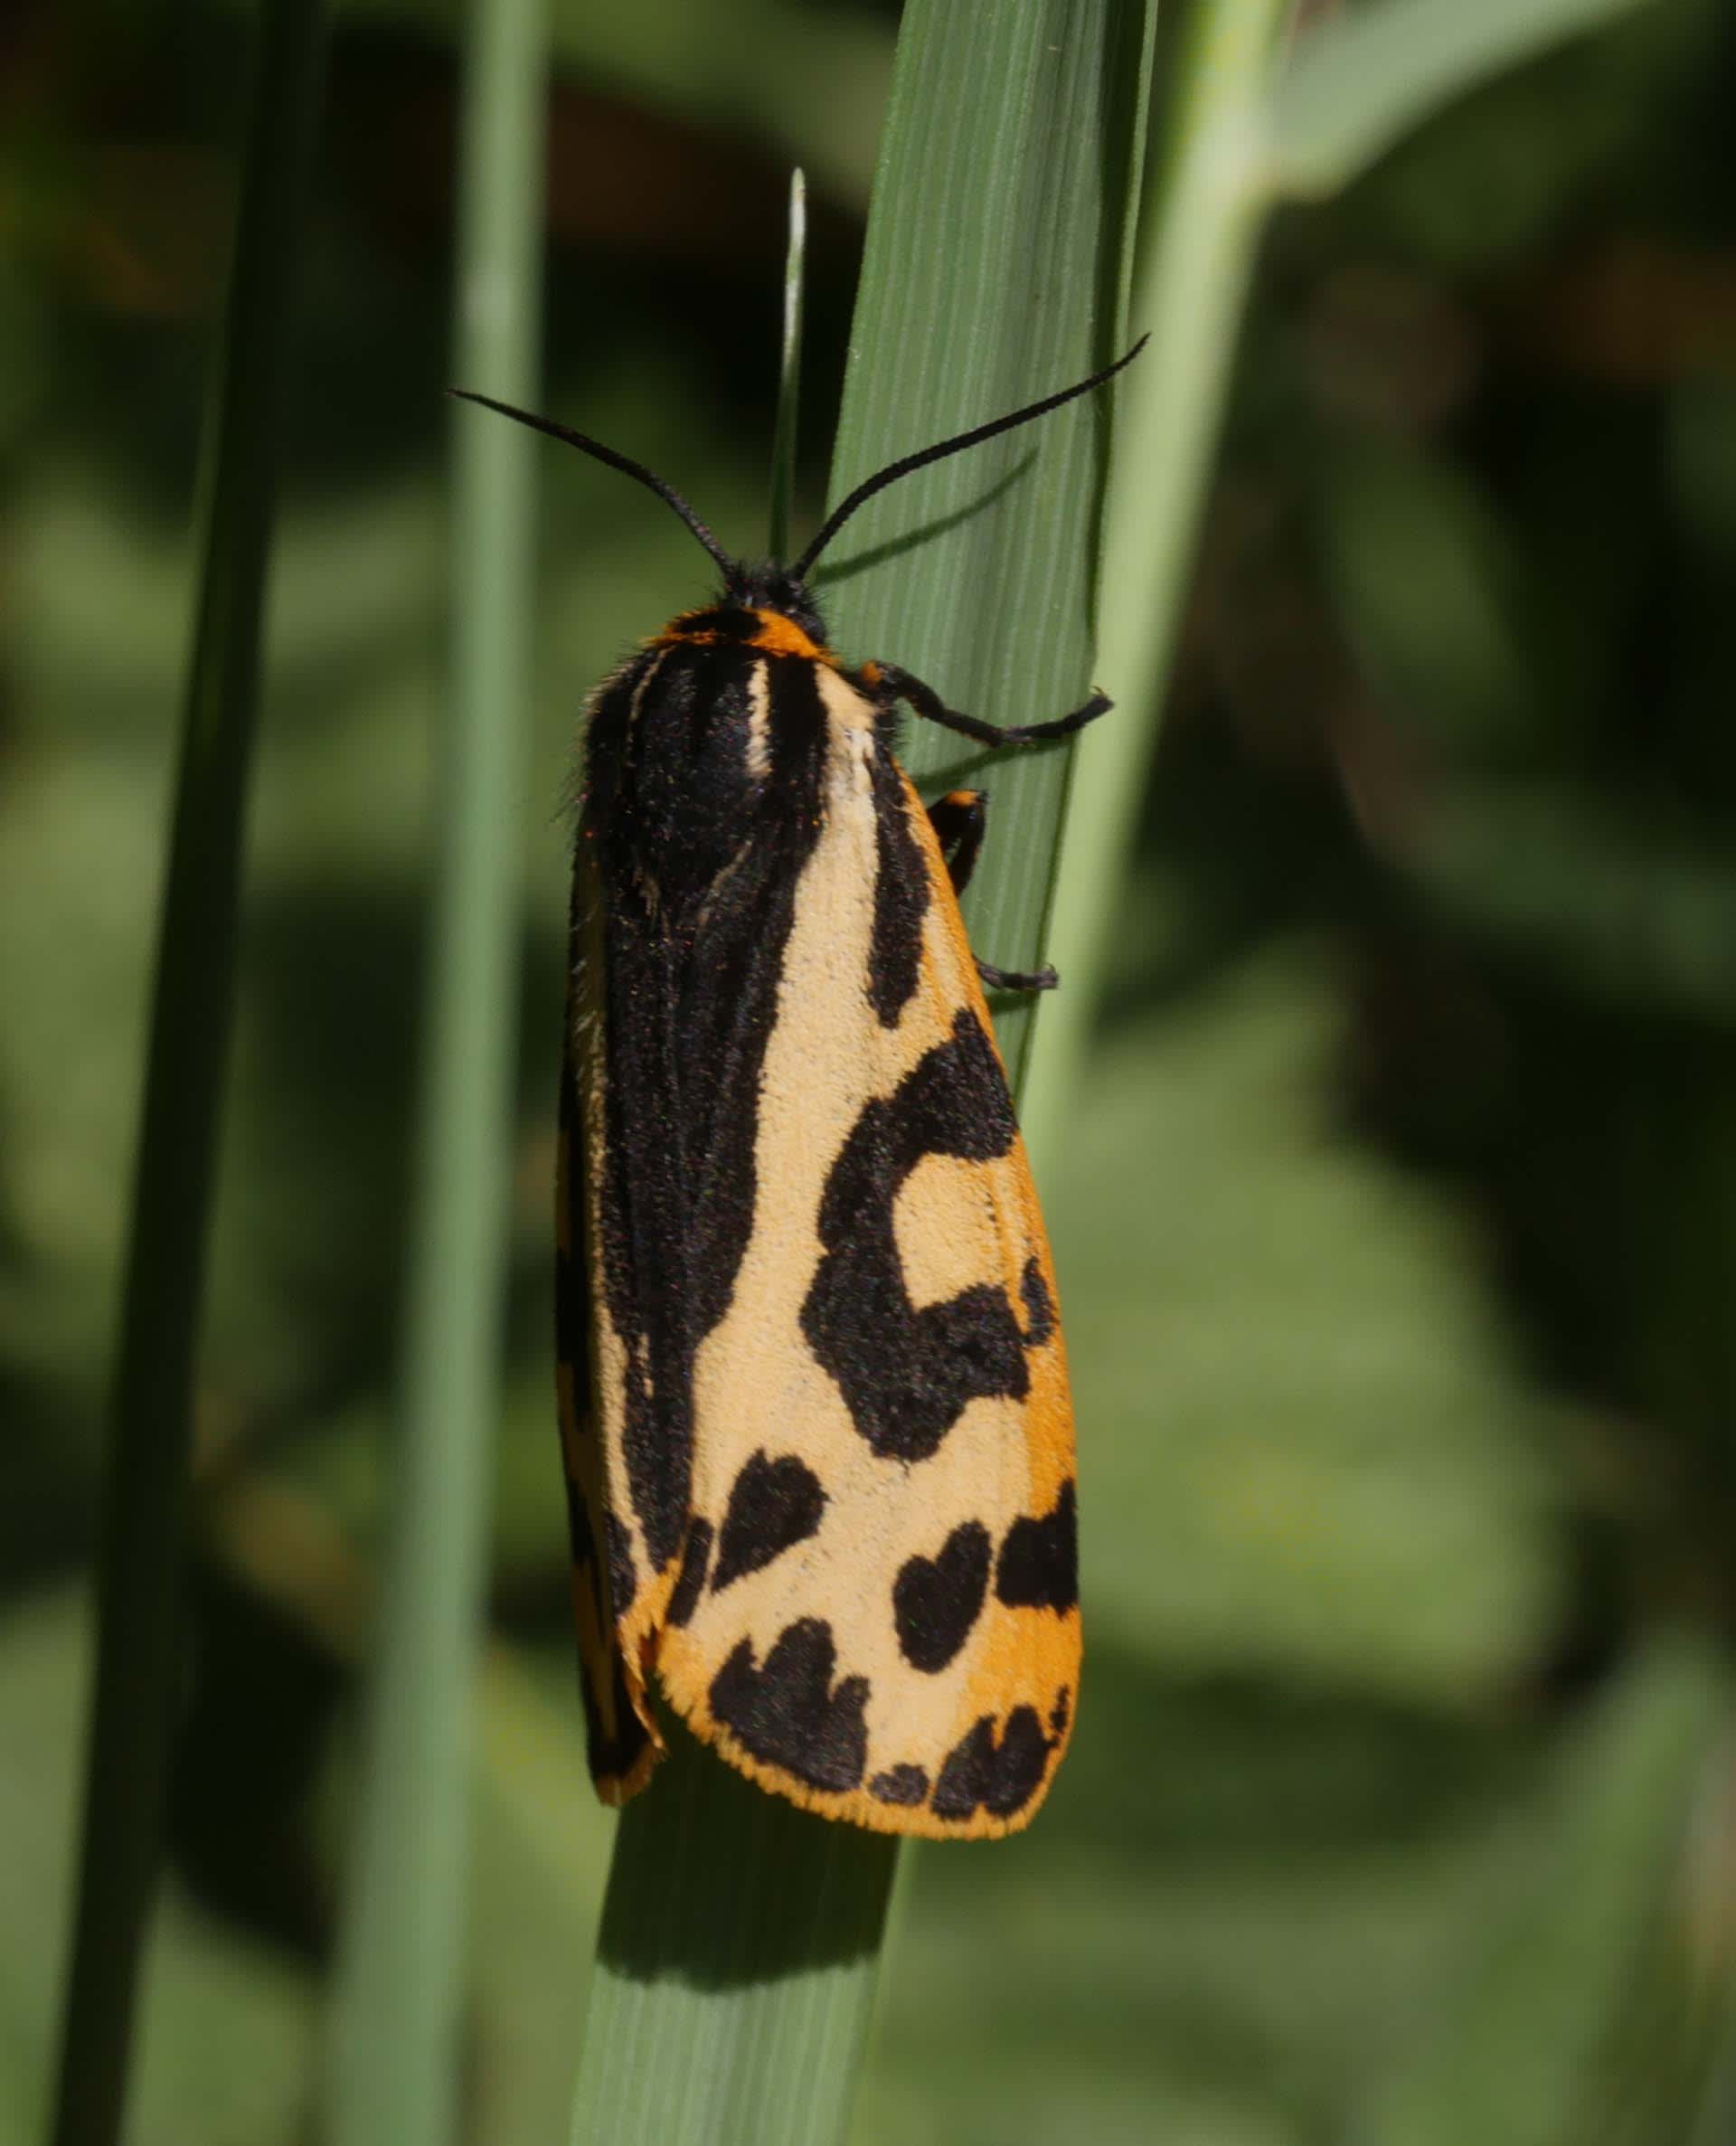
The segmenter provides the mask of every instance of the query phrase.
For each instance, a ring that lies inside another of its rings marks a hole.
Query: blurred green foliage
[[[1048,1188],[1078,1379],[1091,1654],[1074,1755],[1028,1837],[918,1858],[884,1996],[861,2141],[1307,2146],[1711,2141],[1730,2094],[1732,1846],[1727,1664],[1736,1421],[1736,26],[1716,0],[1665,0],[1475,95],[1401,146],[1331,208],[1291,212],[1274,230],[1250,320],[1137,865],[1120,910],[1109,1006]],[[443,419],[455,79],[448,9],[354,5],[335,41],[251,831],[240,1020],[200,1408],[196,1648],[174,1793],[172,1875],[151,1957],[135,2135],[143,2146],[288,2146],[303,2137],[382,1504],[423,921],[430,727],[446,660]],[[53,9],[35,0],[0,27],[0,2141],[33,2138],[41,2122],[66,1907],[99,1420],[186,631],[193,463],[225,233],[248,21],[223,6]],[[816,508],[895,11],[867,0],[557,12],[562,70],[552,118],[549,401],[665,472],[750,548],[763,524],[788,157],[812,184],[807,424],[799,503]],[[577,458],[545,484],[513,1337],[485,1680],[467,2094],[473,2137],[492,2146],[561,2135],[610,1825],[583,1777],[549,1389],[547,1195],[563,920],[562,798],[581,693],[627,643],[699,591],[689,539]]]

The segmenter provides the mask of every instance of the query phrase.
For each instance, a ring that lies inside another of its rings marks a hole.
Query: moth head
[[[813,640],[823,643],[826,638],[824,624],[815,600],[805,581],[791,568],[778,562],[738,562],[725,577],[725,600],[746,610],[769,610],[788,618]]]

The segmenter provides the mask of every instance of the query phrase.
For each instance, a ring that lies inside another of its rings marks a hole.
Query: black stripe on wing
[[[759,1090],[799,878],[818,838],[827,720],[813,664],[735,648],[673,646],[661,650],[649,675],[637,667],[601,698],[591,719],[585,805],[578,835],[601,886],[605,1139],[600,1264],[611,1317],[629,1352],[623,1441],[634,1514],[654,1569],[660,1571],[680,1553],[689,1520],[693,1465],[693,1366],[700,1342],[725,1314],[754,1223]],[[768,685],[762,773],[752,766],[754,681],[763,668]]]

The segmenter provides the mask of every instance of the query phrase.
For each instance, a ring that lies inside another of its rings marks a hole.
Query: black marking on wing
[[[611,1648],[609,1657],[609,1709],[615,1726],[612,1735],[605,1729],[599,1696],[592,1690],[587,1664],[581,1655],[579,1678],[582,1712],[585,1723],[588,1768],[595,1781],[624,1779],[632,1770],[650,1742],[649,1734],[637,1716],[626,1684],[619,1655]]]
[[[881,1802],[900,1806],[917,1806],[926,1800],[929,1791],[929,1775],[920,1764],[903,1763],[873,1776],[868,1783],[869,1793]]]
[[[657,1447],[661,1414],[652,1405],[652,1387],[646,1360],[650,1351],[650,1338],[646,1334],[628,1332],[622,1376],[622,1442],[628,1466],[629,1491],[645,1533],[645,1539],[654,1570],[661,1570],[671,1552],[663,1530],[661,1508],[657,1532],[653,1532],[638,1492],[638,1473]],[[607,1215],[604,1228],[606,1265],[609,1258]]]
[[[605,1140],[600,1266],[609,1315],[629,1354],[623,1442],[631,1503],[652,1568],[662,1572],[682,1546],[692,1500],[693,1366],[699,1344],[726,1311],[752,1225],[760,1080],[800,873],[818,837],[826,720],[811,663],[769,660],[747,648],[672,646],[627,668],[598,702],[590,724],[578,869],[595,869],[601,907]],[[752,681],[767,667],[769,775],[756,778],[748,768]]]
[[[894,1027],[918,987],[923,921],[930,897],[924,856],[910,828],[903,783],[893,761],[886,752],[875,752],[872,762],[877,856],[867,987],[870,1001],[882,1027]]]
[[[674,1628],[684,1627],[691,1619],[704,1586],[712,1542],[712,1523],[696,1515],[690,1522],[684,1549],[682,1568],[668,1605],[665,1621]]]
[[[625,1616],[637,1593],[637,1584],[630,1538],[625,1527],[613,1510],[607,1510],[604,1516],[610,1599],[616,1621]]]
[[[555,1340],[557,1362],[571,1368],[575,1379],[575,1405],[579,1405],[584,1392],[582,1378],[589,1354],[585,1327],[585,1292],[582,1276],[575,1260],[557,1250],[554,1281]],[[579,1217],[571,1215],[569,1227],[577,1230]],[[576,1234],[570,1240],[575,1244],[580,1241]],[[571,1167],[578,1168],[576,1153]]]
[[[928,807],[928,815],[942,851],[955,895],[962,893],[974,870],[986,827],[987,792],[975,789],[959,789],[949,792]]]
[[[1011,1607],[1047,1607],[1061,1612],[1072,1610],[1078,1602],[1076,1488],[1071,1478],[1061,1485],[1054,1508],[1044,1517],[1020,1517],[1009,1527],[999,1554],[995,1586],[998,1601]]]
[[[576,1571],[588,1574],[594,1564],[596,1556],[596,1542],[586,1499],[579,1485],[569,1476],[563,1478],[566,1493],[570,1559]]]
[[[986,1281],[919,1310],[910,1298],[894,1239],[893,1207],[901,1186],[925,1156],[934,1154],[985,1162],[1010,1152],[1016,1129],[1002,1072],[982,1025],[969,1009],[958,1010],[950,1039],[926,1053],[891,1096],[866,1104],[829,1173],[821,1203],[818,1234],[826,1249],[802,1309],[801,1325],[814,1354],[841,1388],[855,1429],[878,1456],[911,1461],[932,1456],[970,1399],[981,1396],[1024,1397],[1029,1389],[1023,1336],[1004,1288]]]
[[[1049,1716],[1049,1726],[1057,1738],[1065,1734],[1070,1717],[1071,1705],[1070,1687],[1063,1686],[1059,1689]]]
[[[1033,1707],[1021,1705],[1008,1716],[1003,1735],[996,1742],[994,1716],[982,1716],[943,1763],[929,1805],[940,1818],[967,1820],[979,1807],[1000,1818],[1008,1818],[1027,1803],[1043,1781],[1052,1744]]]
[[[1054,1334],[1058,1322],[1055,1305],[1037,1256],[1033,1253],[1026,1261],[1021,1278],[1021,1293],[1027,1317],[1024,1337],[1025,1347],[1033,1349],[1045,1344]]]
[[[586,1734],[588,1767],[594,1779],[619,1779],[629,1773],[650,1741],[648,1733],[638,1716],[626,1683],[618,1650],[615,1643],[607,1567],[596,1555],[595,1536],[584,1492],[569,1479],[567,1484],[570,1531],[573,1546],[574,1586],[590,1594],[603,1656],[599,1662],[581,1645],[578,1659],[579,1682]],[[596,1681],[600,1675],[608,1689],[599,1689]]]
[[[783,1630],[761,1669],[754,1667],[752,1642],[743,1640],[714,1677],[710,1692],[711,1711],[751,1755],[779,1766],[816,1789],[844,1793],[860,1786],[866,1762],[867,1735],[864,1710],[870,1685],[863,1676],[846,1677],[833,1689],[836,1656],[831,1625],[821,1620],[805,1617]]]
[[[944,1669],[958,1655],[976,1621],[986,1598],[991,1557],[989,1531],[978,1521],[967,1521],[952,1530],[934,1559],[913,1555],[900,1567],[892,1589],[894,1623],[901,1653],[914,1669],[931,1675]]]
[[[741,1576],[761,1568],[818,1530],[827,1498],[818,1478],[799,1458],[790,1453],[773,1460],[761,1449],[744,1463],[732,1484],[719,1540],[719,1554],[711,1588],[717,1593]]]
[[[614,1618],[622,1603],[611,1603],[611,1595],[632,1593],[630,1551],[622,1572],[615,1530],[602,1505],[602,1458],[592,1423],[584,1415],[589,1347],[579,1249],[585,1242],[582,1163],[576,1146],[578,1115],[571,1054],[572,1009],[569,1004],[558,1109],[559,1136],[566,1150],[566,1212],[561,1220],[571,1253],[557,1251],[555,1317],[558,1360],[566,1372],[568,1423],[582,1481],[564,1473],[574,1590],[588,1598],[601,1659],[581,1646],[578,1664],[589,1769],[596,1780],[622,1779],[631,1773],[649,1744],[649,1735],[633,1706],[614,1639]],[[599,1555],[599,1531],[609,1538],[611,1555],[607,1561]]]

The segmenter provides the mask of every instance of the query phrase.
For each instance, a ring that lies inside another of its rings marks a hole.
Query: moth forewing
[[[887,1830],[966,1835],[1009,1830],[1034,1810],[1066,1743],[1077,1679],[1078,1614],[1072,1600],[1007,1600],[998,1574],[1017,1529],[1041,1526],[1071,1479],[1071,1426],[1050,1261],[981,991],[940,848],[919,797],[891,758],[885,707],[777,618],[744,620],[732,646],[712,613],[675,623],[649,666],[627,672],[598,703],[575,869],[572,1034],[598,1464],[568,1466],[599,1511],[580,1533],[605,1548],[580,1603],[581,1650],[605,1792],[632,1793],[656,1756],[645,1677],[733,1764],[809,1808]],[[613,1653],[603,1659],[589,1616],[600,1576],[613,1605]],[[664,1489],[672,1473],[683,1488],[678,1546]]]

